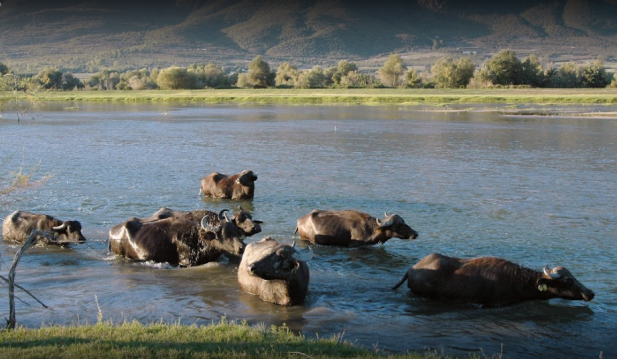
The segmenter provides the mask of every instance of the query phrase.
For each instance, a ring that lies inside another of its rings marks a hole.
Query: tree
[[[0,76],[4,76],[5,75],[9,72],[9,70],[8,66],[1,62],[0,63]]]
[[[461,57],[457,63],[454,59],[450,57],[440,58],[432,67],[431,71],[437,83],[437,87],[448,88],[457,88],[466,87],[473,76],[475,68],[475,66],[469,57]]]
[[[84,87],[83,83],[71,73],[65,73],[62,75],[62,79],[61,86],[62,90],[72,90],[76,88],[80,89]]]
[[[391,54],[388,59],[383,66],[379,71],[381,81],[384,86],[394,87],[398,87],[402,84],[401,78],[403,74],[408,70],[399,54]]]
[[[548,79],[548,83],[549,87],[560,88],[575,88],[582,87],[582,82],[580,69],[578,65],[574,62],[569,62],[561,65],[558,69],[549,71]]]
[[[59,70],[55,68],[46,68],[38,73],[36,78],[44,89],[62,89],[62,83],[63,73]]]
[[[542,87],[545,83],[545,76],[544,69],[537,56],[532,53],[529,57],[524,60],[521,64],[521,84],[528,85],[535,87]]]
[[[86,81],[86,85],[90,88],[101,90],[114,90],[120,82],[120,74],[115,70],[107,70],[102,70],[98,73],[92,76]]]
[[[291,65],[289,62],[284,62],[277,68],[275,80],[275,86],[280,87],[288,87],[290,88],[294,86],[299,76],[299,72],[296,66]]]
[[[521,63],[514,52],[510,50],[502,50],[486,61],[479,73],[480,81],[483,82],[489,82],[495,85],[517,85],[521,84]]]
[[[606,87],[610,84],[612,79],[610,74],[606,72],[606,70],[602,62],[597,60],[592,63],[588,63],[583,66],[581,70],[582,84],[584,87],[595,88],[602,88]]]
[[[158,86],[162,89],[195,89],[199,88],[197,76],[192,72],[190,72],[185,68],[174,66],[161,70],[157,78],[157,82]]]
[[[335,67],[333,73],[330,77],[332,81],[335,85],[341,84],[341,79],[346,76],[351,72],[357,72],[358,68],[356,64],[352,62],[345,60],[340,60],[336,68]]]
[[[211,63],[205,64],[193,64],[189,66],[188,71],[193,73],[196,75],[199,82],[199,87],[215,88],[226,87],[230,86],[229,85],[228,77],[222,68]]]
[[[324,88],[327,78],[322,68],[318,66],[314,66],[311,70],[304,71],[300,74],[296,83],[296,87],[301,88]]]
[[[241,86],[238,84],[239,87],[243,87],[264,88],[271,86],[273,83],[274,77],[272,73],[269,65],[267,62],[263,61],[261,56],[256,56],[249,64],[249,70],[246,76],[246,82],[245,86]]]

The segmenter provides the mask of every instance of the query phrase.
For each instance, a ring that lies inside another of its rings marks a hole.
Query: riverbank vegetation
[[[263,325],[250,326],[245,323],[228,322],[224,319],[220,322],[205,326],[156,323],[147,325],[131,322],[115,325],[108,322],[100,322],[94,325],[45,326],[35,329],[19,327],[14,330],[0,330],[0,357],[13,358],[185,358],[326,358],[362,358],[425,359],[448,358],[435,351],[391,355],[376,348],[368,349],[358,347],[344,340],[344,334],[337,335],[330,338],[310,338],[292,333],[285,325],[280,327]],[[465,356],[472,358],[481,358],[476,356]]]
[[[42,91],[37,93],[37,105],[49,102],[67,102],[72,104],[65,109],[77,109],[80,102],[139,103],[173,103],[171,102],[221,104],[226,103],[249,104],[321,105],[429,105],[434,110],[456,110],[449,105],[457,105],[456,111],[463,111],[466,104],[500,105],[503,111],[503,104],[515,105],[534,104],[543,106],[573,104],[617,104],[617,91],[610,89],[397,89],[245,89],[193,90],[87,91]],[[5,110],[7,119],[11,115],[10,107],[19,105],[20,101],[30,101],[31,96],[24,93],[0,92],[0,102],[5,101]]]
[[[172,66],[164,69],[157,68],[130,70],[122,72],[112,69],[105,69],[81,79],[70,73],[57,68],[45,68],[34,74],[17,74],[0,61],[0,89],[27,92],[46,90],[90,90],[94,91],[113,90],[161,90],[242,88],[246,89],[267,88],[301,89],[382,88],[464,88],[483,89],[516,88],[596,88],[617,87],[617,80],[613,73],[608,72],[601,61],[582,64],[571,62],[556,66],[544,63],[534,54],[521,61],[513,50],[502,50],[479,65],[471,55],[458,58],[443,57],[430,66],[420,68],[407,63],[397,54],[391,54],[377,73],[362,72],[355,63],[341,59],[336,66],[325,69],[318,66],[303,70],[288,62],[280,63],[275,71],[261,56],[257,56],[249,63],[246,71],[228,72],[222,67],[214,64],[193,64],[187,67]]]

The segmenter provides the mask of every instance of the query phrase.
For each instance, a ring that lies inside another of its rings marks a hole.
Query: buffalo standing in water
[[[313,256],[311,249],[300,252],[295,249],[295,245],[281,244],[271,237],[266,237],[260,241],[248,244],[243,255],[238,271],[238,281],[242,290],[251,294],[258,295],[262,300],[286,306],[303,303],[308,290],[309,278],[309,270],[307,263]]]
[[[236,200],[253,199],[255,186],[254,182],[259,178],[257,176],[253,171],[245,170],[239,174],[226,175],[216,172],[204,177],[201,182],[200,195],[202,194],[206,197],[223,198]]]
[[[411,292],[417,295],[440,300],[464,302],[479,304],[485,307],[495,307],[507,305],[526,300],[547,300],[553,298],[591,301],[594,297],[594,292],[584,286],[564,267],[556,267],[550,270],[547,265],[542,272],[526,268],[504,259],[492,257],[483,257],[471,259],[463,259],[450,257],[435,253],[425,257],[407,271],[403,278],[392,289],[396,289],[406,281]]]
[[[384,243],[392,237],[404,239],[414,239],[418,237],[418,233],[409,226],[405,222],[398,214],[385,215],[385,219],[380,220],[365,213],[352,210],[335,211],[315,209],[308,214],[298,219],[295,233],[299,232],[301,238],[306,239],[313,243],[324,245],[351,247]]]

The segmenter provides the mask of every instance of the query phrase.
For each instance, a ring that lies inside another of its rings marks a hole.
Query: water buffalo
[[[463,259],[450,257],[435,253],[425,257],[407,271],[402,280],[391,289],[395,290],[407,280],[410,291],[418,295],[439,300],[465,302],[479,304],[485,307],[495,307],[507,305],[526,300],[547,300],[553,298],[588,301],[594,299],[594,293],[578,282],[565,267],[556,267],[550,270],[547,265],[542,272],[526,268],[504,259],[492,257],[483,257],[471,259]]]
[[[153,221],[171,217],[188,219],[194,221],[199,221],[205,217],[207,217],[206,221],[207,225],[219,227],[221,220],[229,220],[226,216],[227,209],[222,210],[218,214],[214,212],[206,210],[180,211],[173,210],[163,207],[149,217],[141,220],[142,221]],[[260,232],[262,221],[257,220],[253,220],[251,214],[246,211],[240,206],[239,209],[234,212],[231,218],[231,222],[244,232],[244,236],[251,236]]]
[[[309,269],[307,263],[313,256],[311,249],[300,252],[295,249],[295,245],[281,244],[271,237],[266,237],[260,241],[248,244],[246,248],[238,270],[238,280],[242,290],[258,296],[265,301],[287,306],[302,303],[308,291],[309,277]]]
[[[201,182],[200,195],[202,194],[206,197],[223,198],[236,200],[249,199],[254,199],[254,183],[258,178],[256,174],[249,170],[245,170],[238,174],[231,175],[229,176],[215,172],[203,178]]]
[[[51,236],[40,236],[37,240],[37,245],[53,244],[64,245],[72,243],[84,243],[86,239],[81,232],[82,227],[80,222],[71,220],[67,221],[60,220],[45,214],[37,214],[20,211],[15,211],[4,219],[2,229],[2,235],[4,240],[20,243],[24,243],[33,230],[44,231],[53,233],[53,240],[50,239]]]
[[[109,250],[116,254],[131,259],[142,261],[164,262],[185,267],[199,265],[216,260],[223,254],[241,255],[246,245],[243,241],[245,233],[227,218],[222,210],[216,225],[208,224],[212,220],[211,216],[206,215],[199,221],[193,218],[195,211],[183,216],[182,212],[169,211],[170,216],[163,215],[164,218],[157,219],[152,216],[144,220],[132,218],[111,228],[109,232]]]
[[[315,209],[308,214],[298,219],[295,233],[299,232],[301,238],[306,239],[316,244],[349,247],[353,247],[383,243],[393,237],[404,239],[417,239],[418,233],[409,226],[405,222],[399,215],[393,214],[389,216],[386,212],[384,221],[374,218],[365,213],[351,210],[336,211]]]

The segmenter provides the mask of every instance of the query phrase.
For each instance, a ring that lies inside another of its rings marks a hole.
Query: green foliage
[[[1,62],[0,63],[0,76],[4,76],[5,75],[9,72],[9,70],[8,66]]]
[[[142,69],[134,71],[127,71],[121,74],[120,75],[120,81],[117,86],[118,89],[123,90],[141,90],[156,89],[158,86],[152,78],[152,73],[146,69]],[[157,74],[158,77],[158,71]]]
[[[114,90],[120,82],[120,74],[115,70],[103,70],[98,73],[92,76],[87,80],[85,84],[87,88],[97,90]]]
[[[313,88],[322,88],[326,86],[326,82],[328,78],[321,67],[315,66],[310,70],[301,72],[296,83],[295,87],[300,88],[306,89]]]
[[[495,85],[517,85],[521,84],[521,74],[522,70],[521,63],[514,52],[510,50],[502,50],[486,61],[480,71],[478,81],[485,82]]]
[[[296,82],[298,79],[300,73],[297,68],[297,67],[292,65],[288,62],[283,62],[277,69],[275,79],[275,87],[284,87],[289,88],[294,87]]]
[[[352,77],[357,77],[358,72],[358,68],[356,64],[352,62],[345,60],[339,60],[337,67],[332,69],[332,74],[328,76],[332,81],[334,85],[338,85],[340,84],[345,86],[349,86],[349,84],[342,84],[341,81],[343,77],[349,76],[350,72],[354,72],[354,76],[353,74]],[[354,82],[353,80],[347,79],[346,83]]]
[[[382,84],[389,87],[399,87],[402,83],[401,78],[403,74],[407,71],[407,68],[399,54],[391,54],[388,59],[384,64],[382,68],[379,69],[379,72]]]
[[[540,87],[544,86],[545,82],[545,76],[544,69],[537,56],[532,54],[521,63],[521,84],[529,85],[532,87]]]
[[[467,86],[474,73],[475,66],[469,57],[463,57],[456,61],[450,57],[440,58],[432,67],[431,70],[438,87],[443,88],[463,88]]]
[[[242,80],[243,84],[242,85],[238,84],[238,87],[253,88],[266,88],[272,86],[274,83],[274,74],[271,72],[269,64],[267,62],[263,61],[261,56],[256,56],[249,64],[249,69],[247,73]]]
[[[63,73],[59,69],[55,68],[46,68],[38,73],[35,78],[39,81],[43,89],[62,89],[62,83]]]
[[[608,86],[611,82],[612,78],[612,74],[607,73],[602,62],[597,60],[592,63],[585,64],[581,69],[582,85],[588,88],[603,88]]]
[[[188,71],[193,73],[197,76],[198,82],[198,86],[201,88],[205,87],[208,88],[222,88],[229,87],[231,84],[228,77],[225,73],[222,68],[215,65],[211,63],[205,64],[193,64],[189,66]]]
[[[199,80],[197,74],[194,72],[190,72],[185,68],[174,66],[161,70],[157,78],[157,82],[158,86],[162,89],[195,89],[200,88]]]

